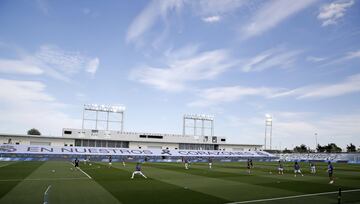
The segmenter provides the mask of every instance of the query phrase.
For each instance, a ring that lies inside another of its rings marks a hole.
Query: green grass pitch
[[[249,203],[337,203],[337,194],[319,194],[317,193],[337,191],[340,186],[344,192],[341,199],[343,203],[360,203],[360,191],[345,192],[351,189],[360,189],[360,166],[347,164],[335,164],[335,183],[330,186],[326,170],[326,163],[317,163],[317,175],[310,175],[308,163],[301,163],[304,177],[299,176],[295,178],[292,169],[292,163],[285,163],[285,175],[277,175],[277,162],[265,163],[255,162],[252,174],[248,174],[244,163],[214,163],[213,168],[209,169],[207,164],[202,163],[192,164],[189,170],[185,170],[183,164],[177,163],[146,163],[142,165],[142,171],[149,179],[145,179],[137,174],[133,180],[129,179],[136,163],[127,163],[125,168],[121,163],[113,163],[113,168],[108,168],[107,163],[94,163],[90,166],[81,163],[80,168],[92,178],[90,179],[82,172],[73,168],[70,162],[50,161],[46,162],[0,162],[0,204],[14,203],[19,204],[44,203],[44,192],[48,189],[47,199],[49,204],[65,203],[70,204],[81,203],[85,204],[118,203],[126,204],[131,203],[167,203],[204,203],[208,204],[217,203],[227,203],[249,201]],[[316,195],[293,198],[285,198],[283,197],[310,194]],[[284,198],[279,200],[273,198]],[[256,201],[263,199],[269,200]]]

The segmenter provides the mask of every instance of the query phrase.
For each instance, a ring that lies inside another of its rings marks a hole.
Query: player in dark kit
[[[312,162],[310,162],[310,170],[312,174],[316,174],[316,167],[314,163]]]
[[[250,161],[250,168],[253,168],[253,162],[251,158]]]
[[[333,176],[333,172],[334,168],[330,161],[328,161],[328,166],[327,173],[328,171],[330,181],[329,184],[333,184],[334,183]]]
[[[251,163],[249,158],[247,161],[247,166],[248,172],[250,175],[251,171]]]
[[[285,174],[284,173],[284,170],[282,162],[279,160],[278,170],[278,174],[281,175]]]
[[[112,156],[110,155],[108,159],[109,160],[109,164],[108,167],[111,168],[112,166]]]
[[[77,157],[74,161],[74,166],[75,168],[79,168],[79,161]]]
[[[294,177],[298,176],[297,175],[297,173],[301,174],[302,177],[303,175],[301,171],[300,164],[299,166],[298,162],[295,162],[294,167],[294,173],[295,173]]]
[[[139,174],[145,178],[147,178],[141,171],[141,167],[140,163],[137,163],[136,168],[135,166],[135,170],[132,174],[131,180],[132,179],[133,179],[135,174]]]
[[[213,168],[212,167],[212,158],[210,158],[208,159],[209,169]]]

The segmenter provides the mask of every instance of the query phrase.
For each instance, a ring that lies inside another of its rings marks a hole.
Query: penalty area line
[[[281,200],[297,198],[306,197],[317,196],[324,195],[335,194],[339,192],[337,191],[333,191],[331,192],[316,193],[310,194],[306,194],[293,196],[279,197],[275,198],[261,199],[253,200],[243,201],[235,202],[225,203],[228,204],[235,204],[252,203],[261,202],[272,201]],[[360,191],[360,189],[354,189],[350,190],[343,190],[340,192],[344,193],[351,192],[356,192]]]

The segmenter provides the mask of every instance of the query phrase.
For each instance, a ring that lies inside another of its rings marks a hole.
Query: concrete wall
[[[179,148],[179,144],[173,143],[162,143],[144,142],[130,142],[129,144],[129,148],[132,149],[168,149],[174,150]]]
[[[232,151],[239,151],[258,150],[262,149],[262,145],[249,145],[243,144],[245,145],[239,144],[238,145],[232,144],[229,144],[225,145],[219,145],[219,150]]]
[[[64,145],[70,146],[74,146],[75,140],[73,139],[53,138],[44,137],[44,138],[39,137],[35,137],[13,136],[0,136],[0,144],[6,144],[9,142],[9,138],[11,143],[11,144],[26,145],[41,145],[48,146],[46,145],[55,146],[66,146]]]
[[[62,137],[40,136],[16,135],[12,135],[0,134],[0,144],[7,144],[11,138],[11,144],[28,145],[44,145],[44,146],[48,145],[53,146],[75,146],[75,138]],[[153,139],[156,141],[152,141],[149,139],[142,141],[141,142],[140,137],[138,141],[129,141],[129,146],[129,148],[134,149],[167,149],[174,150],[179,149],[179,143],[191,143],[187,139],[186,142],[180,141],[176,141],[176,137],[172,140],[176,142],[166,142],[160,139]],[[259,145],[233,144],[219,144],[219,150],[232,151],[241,151],[256,150],[260,150],[263,146]],[[121,138],[120,141],[128,141],[124,138]],[[80,138],[83,139],[96,139],[94,138]],[[192,143],[195,144],[205,144],[203,143]],[[104,137],[100,139],[105,139]],[[115,138],[110,138],[113,140]],[[209,144],[214,144],[213,142]]]
[[[186,135],[185,136],[177,134],[152,133],[127,132],[113,131],[95,130],[97,131],[87,129],[85,130],[78,129],[64,128],[63,131],[63,137],[66,138],[96,139],[117,140],[125,141],[148,142],[159,142],[180,143],[184,143],[215,144],[226,144],[226,138],[222,136],[216,136],[216,141],[215,143],[209,135],[206,140],[206,137],[202,136],[198,136]],[[162,139],[146,138],[141,138],[140,135],[151,135],[162,136]]]

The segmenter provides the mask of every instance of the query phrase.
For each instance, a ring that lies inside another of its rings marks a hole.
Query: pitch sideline
[[[275,198],[261,199],[253,200],[243,201],[235,202],[225,203],[228,204],[237,204],[250,203],[263,202],[270,201],[281,200],[297,198],[306,197],[316,196],[323,195],[335,194],[339,192],[337,191],[333,191],[331,192],[316,193],[310,194],[306,194],[293,196],[279,197]],[[360,189],[354,189],[350,190],[346,190],[340,191],[343,193],[352,192],[356,192],[360,191]]]
[[[0,180],[0,182],[4,182],[21,181],[50,181],[71,180],[85,180],[86,178],[86,180],[89,178],[81,177],[83,178],[79,177],[72,177],[74,178],[68,177],[70,178],[36,178],[30,179],[32,178],[28,179],[4,179]]]
[[[78,169],[85,175],[90,179],[91,179],[93,178],[89,175],[79,167],[76,169]],[[72,162],[68,162],[72,165],[74,164]]]

